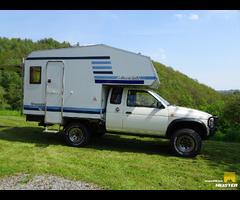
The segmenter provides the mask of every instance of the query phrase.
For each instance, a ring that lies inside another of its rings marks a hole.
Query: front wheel
[[[65,136],[66,143],[71,146],[78,147],[82,147],[86,145],[90,138],[90,133],[86,127],[82,124],[77,122],[72,122],[74,123],[71,123],[66,127],[64,136]]]
[[[187,157],[194,157],[199,154],[200,150],[201,150],[202,142],[201,138],[198,133],[191,129],[189,129],[185,128],[187,129],[181,129],[174,132],[170,139],[170,143],[172,151],[178,156]]]

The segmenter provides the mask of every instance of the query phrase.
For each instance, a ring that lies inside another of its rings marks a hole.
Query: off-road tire
[[[183,157],[194,157],[199,154],[200,150],[201,150],[202,142],[201,138],[197,132],[191,129],[185,128],[183,129],[181,129],[174,132],[170,139],[170,145],[172,150],[175,155]]]
[[[66,143],[70,146],[79,147],[83,147],[87,144],[91,137],[91,134],[89,130],[82,124],[78,122],[73,122],[66,126],[64,135]]]

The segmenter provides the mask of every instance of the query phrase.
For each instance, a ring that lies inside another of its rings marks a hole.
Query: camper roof
[[[94,79],[95,83],[100,84],[112,84],[116,85],[126,84],[149,87],[155,89],[159,87],[160,83],[155,69],[150,58],[150,57],[128,51],[105,45],[101,44],[95,45],[89,45],[77,47],[72,47],[56,49],[34,51],[26,58],[26,62],[30,61],[32,65],[38,63],[32,63],[34,61],[46,61],[60,60],[66,62],[75,62],[74,63],[78,62],[77,67],[87,67],[88,69],[92,69],[91,76],[94,75]],[[66,68],[71,65],[66,64]]]
[[[143,55],[140,53],[136,53],[129,51],[114,47],[103,44],[86,44],[88,45],[84,45],[76,47],[67,47],[55,49],[51,49],[39,50],[34,51],[31,53],[30,53],[28,57],[34,56],[32,55],[36,53],[38,53],[36,54],[43,52],[41,53],[46,53],[47,51],[50,52],[56,51],[58,52],[67,50],[68,52],[68,50],[81,49],[87,49],[89,47],[105,47],[110,49],[114,49],[116,50],[125,52],[133,54],[138,55],[149,58],[150,60],[150,57],[148,56]]]

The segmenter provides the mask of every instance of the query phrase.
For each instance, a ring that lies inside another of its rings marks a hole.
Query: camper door
[[[57,124],[61,124],[62,123],[63,105],[63,91],[64,87],[63,83],[64,75],[64,65],[63,61],[48,61],[46,67],[46,82],[45,111],[45,123]]]

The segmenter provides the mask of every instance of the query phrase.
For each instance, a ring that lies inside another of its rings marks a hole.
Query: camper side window
[[[41,73],[42,69],[41,71],[42,68],[37,66],[38,67],[33,66],[35,67],[30,67],[30,84],[41,84]]]

